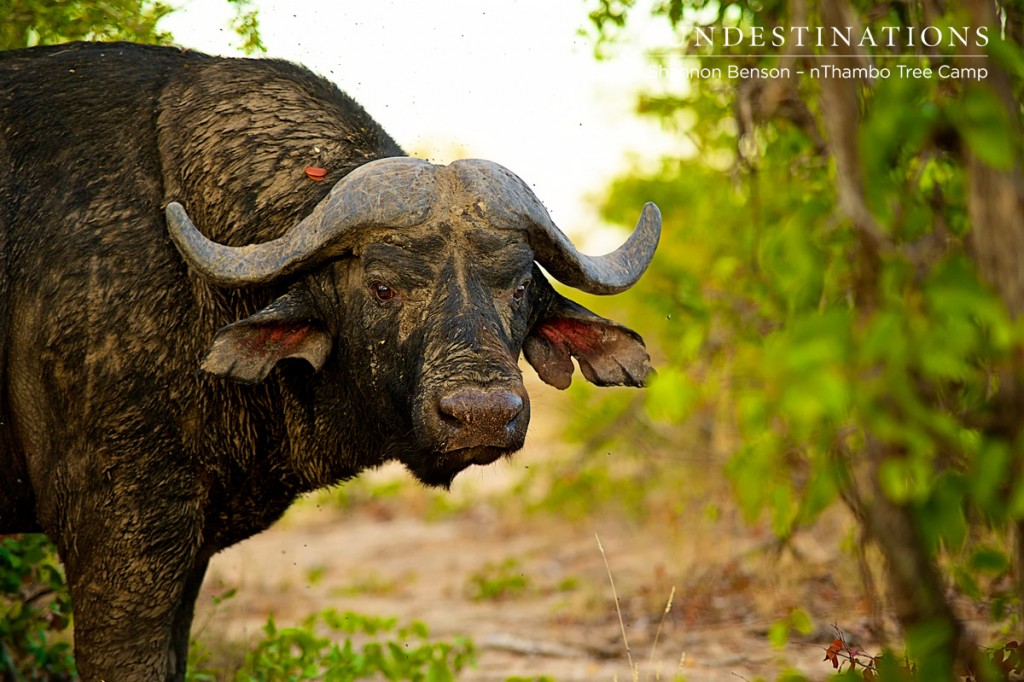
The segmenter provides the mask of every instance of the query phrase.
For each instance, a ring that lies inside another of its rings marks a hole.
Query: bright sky
[[[592,45],[577,32],[587,21],[588,4],[580,0],[520,0],[499,3],[476,0],[449,0],[444,3],[412,0],[256,0],[267,56],[289,59],[331,79],[363,105],[408,152],[442,163],[465,157],[486,158],[509,167],[532,186],[564,231],[586,237],[593,253],[615,246],[596,224],[595,200],[611,178],[634,162],[653,161],[677,142],[632,114],[638,91],[657,85],[657,74],[643,57],[643,50],[665,45],[672,37],[661,33],[642,36],[602,63],[594,59]],[[178,0],[182,9],[165,19],[161,27],[172,32],[180,45],[216,54],[235,55],[236,36],[226,27],[231,11],[226,0]]]

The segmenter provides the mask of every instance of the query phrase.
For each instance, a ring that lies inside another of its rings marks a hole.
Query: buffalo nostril
[[[460,427],[470,426],[488,429],[498,429],[505,428],[523,411],[524,403],[522,397],[513,392],[506,390],[464,389],[442,397],[437,405],[441,414],[457,421]]]

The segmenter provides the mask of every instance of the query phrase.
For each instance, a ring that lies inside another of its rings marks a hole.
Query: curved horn
[[[643,208],[640,219],[627,241],[614,251],[603,256],[595,257],[580,254],[570,240],[559,230],[545,213],[546,220],[535,223],[537,229],[531,232],[530,241],[539,263],[545,267],[552,275],[565,284],[589,293],[598,294],[615,294],[632,287],[640,278],[652,260],[660,238],[661,214],[656,204],[648,201]]]
[[[516,221],[527,223],[527,238],[539,263],[561,282],[588,293],[599,294],[615,294],[630,288],[638,281],[652,260],[659,241],[661,229],[661,212],[655,204],[647,203],[644,207],[638,224],[626,242],[616,250],[603,256],[595,257],[580,254],[568,237],[555,225],[547,211],[531,189],[516,175],[500,165],[485,160],[467,160],[452,163],[461,181],[474,195],[492,197],[515,217]]]
[[[170,236],[186,261],[212,283],[223,287],[238,287],[266,282],[288,275],[339,254],[350,248],[361,229],[386,226],[401,228],[423,223],[435,202],[438,194],[434,181],[435,167],[427,161],[403,157],[376,160],[361,166],[340,180],[310,214],[281,237],[271,241],[239,247],[228,246],[211,241],[198,231],[179,202],[168,203],[165,212]]]

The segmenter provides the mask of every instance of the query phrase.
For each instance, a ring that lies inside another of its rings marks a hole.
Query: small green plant
[[[477,601],[509,599],[521,595],[527,591],[531,584],[530,579],[524,575],[522,565],[514,558],[510,557],[499,563],[489,563],[469,576],[467,590],[469,597]]]
[[[231,587],[218,594],[211,595],[211,600],[214,610],[198,628],[198,635],[194,634],[189,646],[186,676],[186,682],[217,682],[225,677],[220,670],[216,669],[214,649],[201,635],[206,629],[216,612],[222,605],[236,597],[238,593],[238,588]],[[224,658],[225,653],[219,646],[216,651],[220,658]]]
[[[398,626],[395,619],[326,610],[308,617],[299,627],[279,628],[271,616],[264,628],[265,637],[246,655],[243,668],[235,676],[235,682],[300,682],[306,680],[341,682],[367,679],[416,682],[447,682],[455,680],[457,674],[474,660],[474,646],[468,638],[457,637],[450,641],[430,641],[427,627],[419,622]],[[344,642],[337,642],[335,637],[318,633],[324,631],[345,636]]]
[[[202,640],[198,641],[194,640],[190,642],[188,657],[188,661],[185,680],[188,682],[216,682],[219,678],[215,671],[208,669],[212,656],[210,647]]]
[[[576,590],[579,588],[580,582],[578,578],[574,576],[568,576],[557,583],[556,590],[560,592],[571,592]]]
[[[28,534],[0,538],[0,679],[17,681],[42,680],[58,681],[75,679],[75,669],[72,652],[66,633],[71,617],[70,599],[55,548],[44,535]]]
[[[306,570],[306,580],[309,585],[314,586],[320,583],[326,575],[327,569],[323,564],[318,564]]]
[[[353,575],[349,584],[329,591],[332,596],[375,595],[387,595],[396,593],[402,586],[415,580],[415,575],[411,573],[405,574],[398,578],[385,578],[374,572],[357,572]]]
[[[794,608],[787,617],[778,620],[769,627],[768,638],[773,647],[781,648],[788,644],[792,631],[804,636],[809,635],[814,629],[814,624],[809,614],[803,608]]]

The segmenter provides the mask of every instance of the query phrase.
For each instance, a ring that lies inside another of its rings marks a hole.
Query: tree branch
[[[876,257],[891,251],[891,243],[874,219],[864,199],[863,178],[857,145],[860,120],[859,82],[851,79],[828,78],[821,81],[821,104],[829,149],[836,161],[836,181],[840,208],[860,234],[863,241]],[[836,0],[821,3],[822,22],[825,27],[856,26],[856,17],[847,4]],[[833,50],[837,56],[857,56],[867,65],[867,58],[859,47],[840,45]],[[850,65],[837,58],[827,55],[822,62],[838,67]]]

